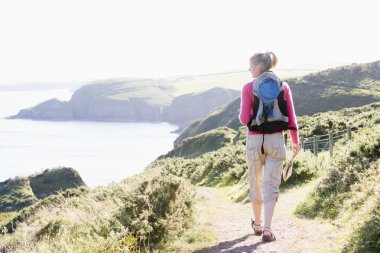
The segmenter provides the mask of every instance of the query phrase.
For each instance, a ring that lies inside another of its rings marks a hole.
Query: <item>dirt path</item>
[[[211,231],[217,239],[215,243],[202,249],[194,251],[198,253],[213,252],[272,252],[303,252],[330,252],[334,247],[334,240],[337,233],[337,228],[329,223],[324,221],[301,219],[296,217],[292,214],[298,203],[304,199],[308,192],[312,190],[313,183],[308,184],[281,194],[276,208],[272,224],[272,228],[278,240],[270,243],[262,243],[260,236],[255,236],[250,226],[251,208],[250,204],[232,203],[221,189],[202,187],[198,188],[197,215],[197,221],[200,227],[204,227]]]

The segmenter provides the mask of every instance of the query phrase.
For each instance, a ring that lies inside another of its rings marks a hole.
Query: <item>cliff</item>
[[[174,87],[156,80],[146,79],[128,79],[126,80],[111,80],[93,83],[82,87],[74,93],[69,101],[60,101],[56,99],[52,99],[41,103],[33,107],[21,110],[18,114],[7,118],[12,119],[55,120],[79,120],[102,121],[120,121],[151,122],[164,121],[180,125],[193,121],[210,113],[217,108],[225,104],[239,96],[239,91],[221,88],[215,88],[200,92],[173,97]]]

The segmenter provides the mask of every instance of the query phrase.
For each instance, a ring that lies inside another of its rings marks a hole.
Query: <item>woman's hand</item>
[[[292,150],[293,156],[296,156],[300,150],[300,147],[298,143],[297,144],[293,143],[292,144]]]

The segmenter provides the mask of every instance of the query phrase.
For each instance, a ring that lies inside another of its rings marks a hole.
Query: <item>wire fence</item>
[[[300,143],[301,147],[304,151],[307,150],[311,151],[316,157],[320,151],[329,151],[331,158],[333,155],[333,149],[334,143],[341,139],[346,138],[347,141],[351,140],[351,133],[357,131],[361,128],[366,127],[370,127],[380,123],[380,118],[373,122],[361,123],[357,125],[351,126],[347,126],[348,129],[335,132],[330,132],[329,134],[321,135],[316,135],[309,137],[300,137]],[[288,147],[290,148],[290,142],[286,141],[289,145]]]

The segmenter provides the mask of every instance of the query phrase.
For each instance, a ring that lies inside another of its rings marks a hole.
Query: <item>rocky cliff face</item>
[[[35,106],[30,108],[22,109],[17,115],[9,117],[11,119],[16,119],[18,118],[25,119],[52,120],[74,120],[72,109],[69,103],[65,101],[61,101],[57,99],[51,99]]]
[[[162,107],[168,103],[171,99],[166,90],[165,87],[149,86],[139,83],[131,85],[120,83],[112,84],[103,83],[99,84],[85,86],[75,92],[69,102],[73,112],[73,116],[74,120],[116,121],[159,121],[162,117]],[[143,96],[146,91],[147,95]]]
[[[236,98],[240,95],[240,91],[231,90],[220,88],[214,88],[201,93],[195,93],[187,94],[174,98],[171,104],[168,108],[168,120],[173,123],[180,124],[184,124],[209,114],[219,107],[231,101]]]

